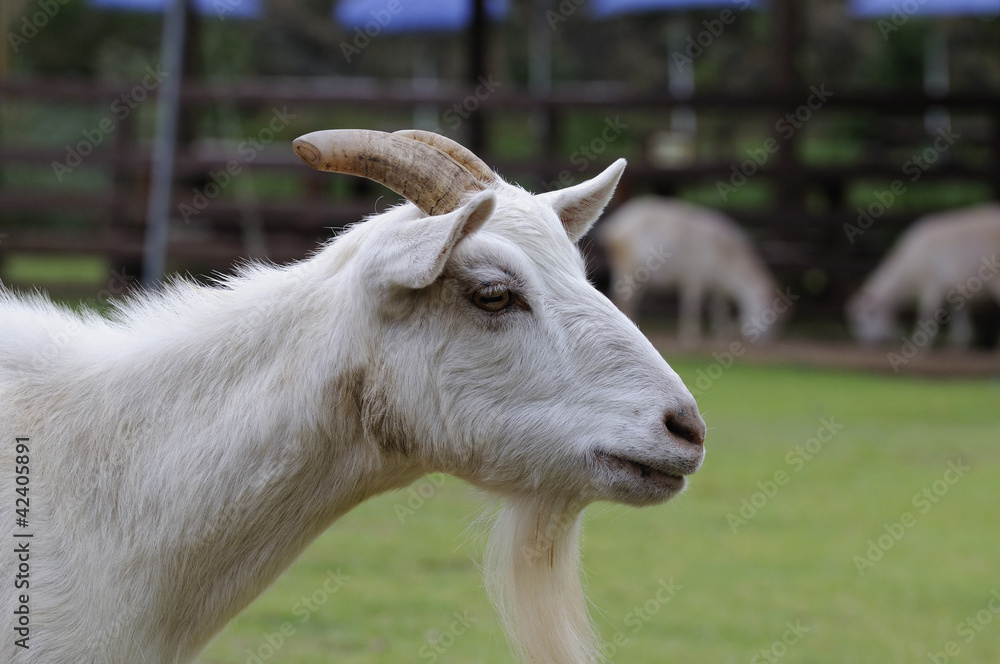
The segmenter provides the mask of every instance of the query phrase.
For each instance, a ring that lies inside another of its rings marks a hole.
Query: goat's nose
[[[694,445],[703,445],[706,432],[706,424],[695,406],[675,406],[667,411],[664,417],[664,424],[668,432]]]

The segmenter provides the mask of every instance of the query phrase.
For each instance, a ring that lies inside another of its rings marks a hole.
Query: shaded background
[[[356,127],[387,130],[416,127],[440,131],[476,149],[500,174],[538,192],[590,178],[619,156],[631,161],[617,203],[644,191],[676,196],[728,211],[747,228],[778,280],[802,295],[791,331],[821,337],[843,335],[842,304],[901,231],[922,213],[996,199],[1000,185],[1000,3],[854,0],[687,1],[534,0],[422,2],[418,0],[199,0],[188,7],[181,71],[170,72],[162,46],[167,0],[6,0],[0,13],[5,40],[0,69],[0,278],[12,286],[43,285],[57,296],[98,299],[136,282],[141,274],[155,162],[173,176],[163,206],[169,222],[165,269],[201,275],[225,269],[243,256],[285,261],[302,257],[336,229],[396,200],[396,196],[361,180],[313,172],[300,164],[289,147],[295,136],[321,128]],[[174,164],[154,149],[158,99],[172,83],[181,83]],[[603,256],[588,244],[594,280],[607,287]]]

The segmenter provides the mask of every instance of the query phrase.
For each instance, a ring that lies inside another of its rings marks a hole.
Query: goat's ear
[[[440,275],[454,247],[460,240],[480,227],[491,215],[495,206],[495,196],[493,192],[486,191],[478,194],[456,210],[442,215],[432,216],[406,222],[394,231],[391,245],[383,248],[385,275],[390,283],[408,288],[419,289],[428,286]]]
[[[551,206],[561,221],[571,241],[578,242],[589,230],[600,216],[613,194],[626,165],[626,159],[619,159],[599,175],[588,181],[568,188],[539,195],[538,197]]]

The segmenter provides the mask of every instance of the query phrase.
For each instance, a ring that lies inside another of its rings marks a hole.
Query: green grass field
[[[710,429],[706,462],[685,494],[667,505],[638,510],[600,503],[589,508],[584,535],[584,559],[593,614],[613,662],[633,664],[802,662],[811,664],[915,662],[997,663],[1000,659],[1000,521],[996,497],[1000,470],[1000,381],[927,381],[838,372],[736,365],[720,376],[699,401]],[[463,483],[449,478],[439,487],[428,480],[364,504],[333,525],[274,586],[223,632],[202,655],[203,664],[354,662],[511,663],[507,646],[486,600],[477,568],[483,538],[474,522],[489,501]],[[704,364],[688,359],[673,365],[689,383]]]

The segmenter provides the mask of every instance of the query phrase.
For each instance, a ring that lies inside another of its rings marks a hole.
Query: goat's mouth
[[[692,471],[688,469],[666,464],[656,464],[610,453],[603,450],[594,450],[593,455],[598,477],[606,484],[610,485],[616,498],[628,503],[643,504],[665,500],[680,492],[686,485],[685,475]]]

